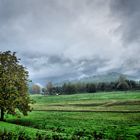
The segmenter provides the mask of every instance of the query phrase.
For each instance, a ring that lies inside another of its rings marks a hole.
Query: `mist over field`
[[[139,56],[140,48],[140,7],[139,9],[140,1],[138,0],[73,0],[26,0],[22,1],[16,0],[0,0],[0,50],[3,51],[9,50],[16,51],[18,56],[22,59],[22,64],[28,68],[30,79],[41,84],[45,81],[60,82],[66,80],[70,80],[105,74],[111,72],[117,72],[137,77],[139,80],[140,68],[140,54]]]

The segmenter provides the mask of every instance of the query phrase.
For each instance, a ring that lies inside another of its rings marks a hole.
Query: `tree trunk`
[[[4,121],[4,110],[5,109],[1,108],[1,116],[0,120],[3,121]]]

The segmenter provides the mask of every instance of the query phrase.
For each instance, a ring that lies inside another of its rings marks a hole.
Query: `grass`
[[[111,138],[112,133],[115,137],[121,136],[130,135],[130,137],[135,137],[136,140],[138,135],[140,135],[140,113],[137,114],[133,113],[126,113],[128,114],[120,113],[104,113],[82,112],[52,112],[34,111],[27,117],[22,117],[21,119],[11,118],[8,119],[9,122],[21,125],[39,129],[40,130],[45,130],[46,132],[63,133],[68,135],[73,136],[75,132],[80,131],[86,131],[92,133],[96,131],[97,133],[101,132],[111,136],[106,136],[107,138]],[[125,137],[129,138],[129,136]]]
[[[89,102],[92,101],[99,101],[106,100],[104,101],[113,100],[122,100],[126,99],[124,100],[135,99],[140,99],[140,92],[138,91],[134,91],[136,92],[108,92],[92,93],[79,94],[67,95],[51,96],[44,96],[32,95],[31,98],[35,100],[38,103],[44,104],[45,102],[45,104],[60,103],[70,103],[77,102],[81,103],[89,101]]]
[[[14,124],[6,122],[0,122],[0,140],[39,140],[46,139],[44,140],[52,139],[54,136],[58,138],[58,136],[64,135],[65,137],[65,134],[61,133],[54,132],[49,130],[45,130],[29,127],[28,125],[26,126],[20,125],[20,123],[17,123],[17,119],[16,122],[16,124]],[[27,124],[27,122],[24,123]]]
[[[43,135],[48,135],[47,139],[103,139],[116,139],[120,140],[122,139],[131,140],[136,140],[140,139],[140,92],[111,92],[107,93],[80,94],[71,95],[49,96],[42,96],[34,95],[30,97],[37,102],[33,105],[34,110],[27,116],[22,116],[21,118],[17,118],[9,115],[5,116],[8,122],[0,122],[0,131],[4,128],[10,131],[25,130],[27,134],[32,135],[34,138],[37,132]],[[126,113],[121,113],[124,111],[129,111]],[[49,110],[57,110],[55,111],[47,111]],[[107,112],[99,112],[101,111],[109,111]],[[88,110],[90,112],[83,112]],[[96,110],[98,112],[92,112]],[[113,110],[115,112],[109,112]],[[36,111],[41,110],[43,111]],[[73,112],[78,111],[80,112]]]
[[[112,92],[108,93],[102,93],[84,94],[67,95],[53,96],[32,96],[32,99],[36,101],[36,104],[33,105],[34,110],[41,110],[46,111],[50,110],[73,111],[78,111],[76,110],[83,111],[125,111],[138,111],[140,107],[140,93],[138,92],[126,92],[128,93],[122,92]]]
[[[6,122],[0,122],[0,130],[4,130],[2,131],[6,130],[10,132],[14,132],[19,133],[24,131],[27,135],[32,135],[34,138],[35,136],[38,131],[39,130],[31,127],[28,127],[16,124],[14,124]],[[43,132],[45,133],[45,131],[41,130],[40,133],[44,133]]]

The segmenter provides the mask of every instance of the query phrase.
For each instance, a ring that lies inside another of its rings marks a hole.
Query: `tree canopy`
[[[15,52],[5,51],[7,52],[0,52],[0,104],[1,120],[4,120],[4,113],[16,115],[18,110],[20,112],[24,115],[27,115],[27,112],[32,110],[31,109],[30,105],[31,101],[28,94],[28,73],[25,67],[24,67],[19,63],[20,59],[17,58]]]

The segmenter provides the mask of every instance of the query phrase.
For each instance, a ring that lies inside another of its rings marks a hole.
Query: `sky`
[[[140,0],[11,0],[0,0],[0,51],[6,51],[8,50],[17,52],[17,56],[21,59],[21,63],[26,67],[29,72],[29,78],[36,82],[46,81],[59,82],[65,80],[79,79],[85,77],[112,72],[117,72],[136,76],[140,77],[140,11]]]

